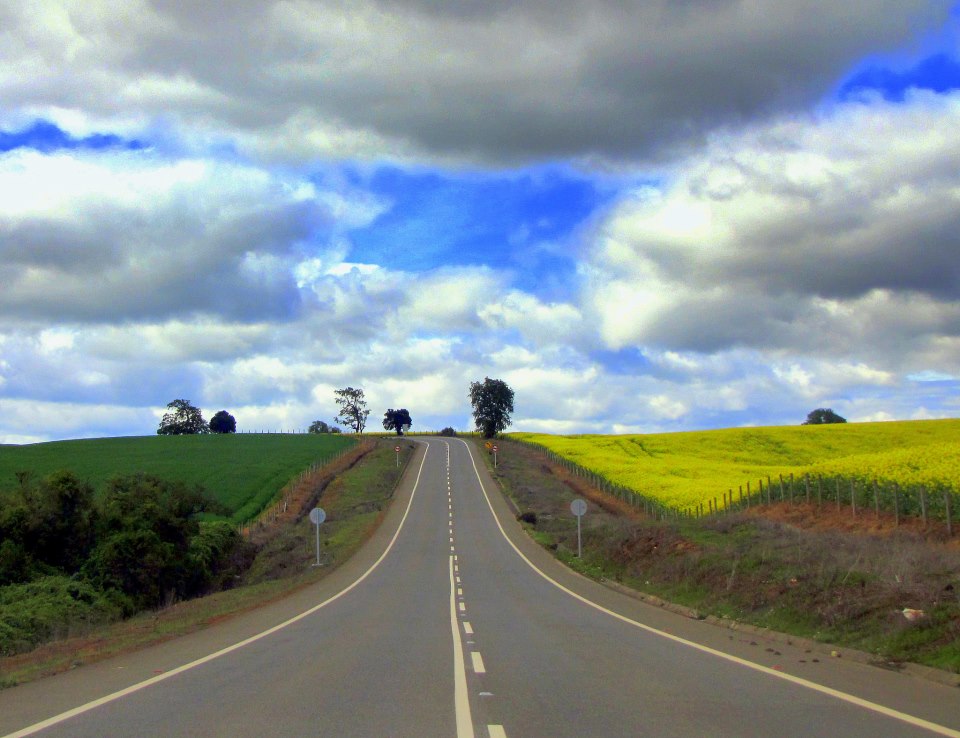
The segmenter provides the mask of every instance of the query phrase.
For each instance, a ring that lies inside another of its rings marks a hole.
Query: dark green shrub
[[[48,576],[29,583],[0,587],[0,655],[6,656],[27,651],[39,644],[58,637],[65,637],[84,628],[118,619],[122,614],[121,603],[97,590],[88,582],[65,576]]]
[[[189,547],[190,575],[188,594],[192,596],[230,588],[244,571],[249,567],[255,554],[255,547],[244,540],[235,527],[227,521],[201,522],[198,534],[191,539]]]

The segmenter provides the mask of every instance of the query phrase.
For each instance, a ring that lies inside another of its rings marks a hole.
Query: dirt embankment
[[[340,475],[349,470],[376,447],[376,441],[368,439],[362,441],[335,460],[321,467],[307,472],[283,489],[278,501],[267,508],[253,521],[242,529],[242,533],[252,542],[259,546],[272,538],[289,523],[295,522],[306,516],[317,503],[330,483]]]

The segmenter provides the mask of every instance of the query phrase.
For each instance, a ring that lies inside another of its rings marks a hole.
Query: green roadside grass
[[[356,440],[351,436],[331,434],[207,434],[203,435],[124,437],[62,441],[14,446],[0,445],[0,489],[17,485],[17,474],[26,472],[39,479],[61,470],[69,470],[99,491],[113,477],[141,472],[169,480],[201,485],[209,495],[225,506],[234,522],[243,522],[257,515],[292,477],[316,463],[322,463],[352,446]]]
[[[0,687],[8,687],[152,645],[199,630],[224,619],[269,603],[320,580],[348,560],[376,530],[393,500],[394,491],[414,451],[415,444],[409,440],[378,442],[374,449],[326,487],[318,502],[328,515],[321,527],[321,567],[316,567],[315,528],[306,516],[284,528],[261,548],[252,567],[234,588],[106,625],[78,624],[55,640],[27,653],[0,659]],[[400,467],[396,466],[395,444],[401,446]]]

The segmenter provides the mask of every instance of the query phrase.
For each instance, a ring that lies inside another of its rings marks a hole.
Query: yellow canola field
[[[557,436],[545,434],[511,433],[509,438],[536,443],[618,484],[632,489],[672,507],[684,508],[711,500],[750,482],[755,492],[758,479],[778,479],[778,475],[835,474],[898,482],[903,485],[921,484],[960,491],[960,419],[747,428],[662,434]]]

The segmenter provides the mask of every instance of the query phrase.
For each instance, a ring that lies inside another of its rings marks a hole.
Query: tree
[[[236,419],[225,410],[221,410],[212,417],[209,424],[210,431],[214,433],[236,433]]]
[[[832,409],[826,408],[818,408],[808,414],[807,419],[801,424],[806,425],[845,423],[848,421],[835,413]]]
[[[506,429],[511,423],[510,415],[514,410],[514,392],[503,380],[486,378],[481,382],[471,382],[469,395],[473,408],[473,415],[476,427],[482,433],[485,438],[491,438]]]
[[[315,420],[310,425],[308,429],[308,433],[319,434],[325,434],[332,433],[330,434],[340,433],[341,429],[336,426],[331,426],[321,420]]]
[[[160,423],[157,434],[162,435],[202,434],[208,432],[209,428],[203,418],[199,409],[190,404],[189,400],[177,399],[167,405],[168,410],[173,411],[165,413]]]
[[[395,430],[397,435],[403,435],[403,431],[408,430],[412,424],[412,420],[407,409],[388,409],[384,415],[383,422],[383,426],[385,430]]]
[[[362,433],[369,415],[370,411],[366,406],[363,389],[348,387],[335,391],[335,402],[341,408],[336,419],[353,429],[357,434]]]

